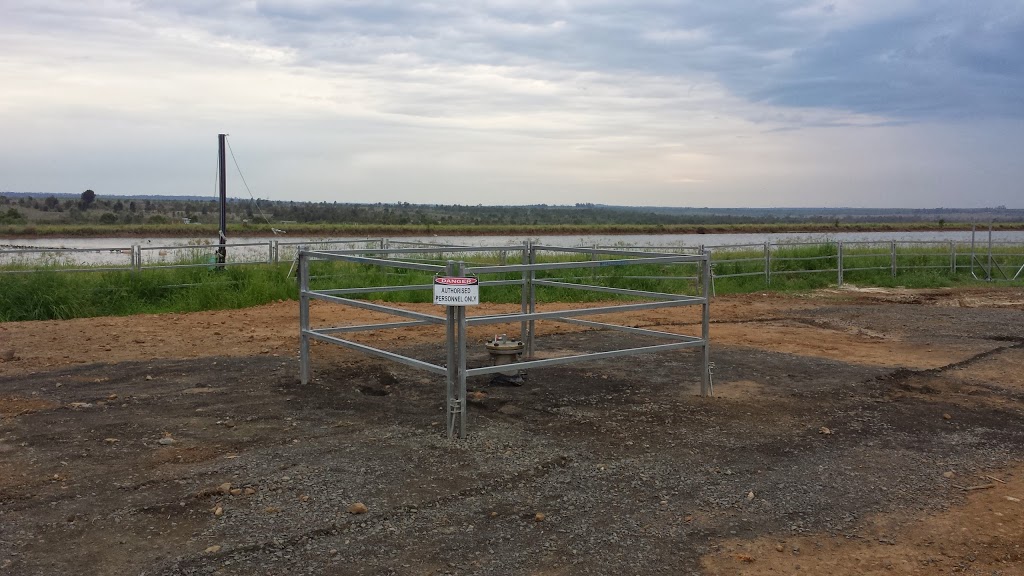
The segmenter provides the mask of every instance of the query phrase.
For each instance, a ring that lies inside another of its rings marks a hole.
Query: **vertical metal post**
[[[459,438],[463,440],[466,436],[467,422],[467,378],[466,374],[467,354],[467,329],[466,306],[456,306],[458,317],[458,362],[459,372],[458,391],[459,432]],[[465,276],[465,263],[460,261],[458,265],[458,276]]]
[[[267,264],[274,264],[274,241],[269,239],[268,244],[268,257]]]
[[[528,271],[522,271],[522,277],[521,300],[521,313],[526,314],[529,310],[529,293],[530,277]],[[521,261],[523,265],[529,264],[529,256],[531,241],[527,240],[523,245]],[[527,329],[528,329],[527,322],[523,319],[520,323],[520,340],[525,343],[529,341]],[[531,355],[528,350],[527,357]]]
[[[976,228],[976,224],[972,224],[971,247],[970,266],[970,270],[972,277],[976,278],[974,273],[975,255],[975,244]]]
[[[447,436],[449,440],[454,437],[455,427],[455,421],[453,409],[455,402],[455,389],[458,376],[458,365],[456,357],[456,319],[455,307],[447,306],[446,311],[446,400],[445,404]],[[454,261],[448,261],[445,270],[445,276],[454,276]]]
[[[272,240],[271,243],[272,258],[272,262],[275,264],[279,263],[280,259],[279,258],[279,240]]]
[[[309,262],[307,254],[300,251],[298,255],[298,264],[300,295],[300,312],[299,316],[300,326],[300,380],[303,385],[308,384],[310,376],[309,337],[307,333],[309,329]]]
[[[993,248],[993,240],[992,236],[993,230],[992,222],[990,220],[990,224],[988,232],[988,251],[987,260],[986,281],[992,281],[993,277],[992,275],[993,263],[992,246]]]
[[[766,241],[764,244],[764,252],[765,268],[764,272],[766,287],[771,285],[770,284],[771,275],[770,272],[771,261],[770,256],[770,242]]]
[[[225,153],[226,143],[226,134],[218,134],[219,200],[220,207],[219,224],[219,247],[217,253],[217,263],[222,266],[226,263],[226,157]]]
[[[536,278],[536,271],[532,268],[529,272],[529,306],[528,313],[532,314],[536,312],[536,288],[534,282]],[[528,339],[526,342],[526,354],[528,358],[533,358],[535,351],[535,320],[531,319],[528,322]],[[536,248],[531,241],[529,244],[529,264],[533,265],[537,263]]]
[[[702,264],[703,291],[702,295],[703,299],[702,308],[702,367],[701,396],[707,396],[710,388],[709,357],[710,352],[709,345],[710,294],[710,282],[711,278],[710,259],[710,254],[702,250],[703,259]]]
[[[840,288],[843,284],[844,279],[843,276],[843,242],[838,240],[837,245],[837,284]]]
[[[132,255],[133,261],[133,269],[137,272],[141,270],[141,245],[133,245],[132,249],[133,253]]]
[[[949,240],[950,256],[950,271],[951,275],[955,276],[957,272],[957,263],[956,244],[954,240]]]
[[[891,276],[895,278],[897,274],[897,244],[894,239],[891,243]]]

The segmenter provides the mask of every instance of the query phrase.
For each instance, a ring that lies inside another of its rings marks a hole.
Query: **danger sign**
[[[479,286],[477,278],[463,277],[435,277],[434,282],[434,304],[448,306],[470,306],[479,304]]]

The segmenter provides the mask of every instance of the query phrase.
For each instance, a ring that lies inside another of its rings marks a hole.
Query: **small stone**
[[[149,381],[153,380],[153,377],[150,375],[146,375],[145,378],[145,380]]]
[[[241,495],[243,491],[241,491],[243,490],[238,488],[234,488],[230,490],[230,494],[233,496]]]
[[[746,498],[748,501],[752,501],[755,497],[755,495],[753,491],[751,491],[747,494]]]
[[[226,482],[218,485],[218,491],[223,494],[229,494],[232,488],[232,484],[230,482]]]
[[[174,439],[170,437],[165,437],[158,440],[158,444],[163,445],[172,445],[178,442]]]
[[[307,494],[303,494],[299,496],[300,501],[304,502],[308,502],[310,498]]]
[[[952,416],[948,413],[943,413],[942,417],[944,418],[942,419],[948,420],[952,419]]]
[[[783,552],[784,550],[784,548],[782,544],[777,544],[775,548],[777,552]]]
[[[348,507],[348,512],[355,515],[368,513],[368,507],[361,502],[356,502]]]
[[[688,523],[693,521],[693,516],[691,515],[686,515],[683,520]]]
[[[943,477],[949,479],[953,478],[957,475],[952,471],[948,471],[943,473]]]
[[[111,400],[109,401],[115,400],[119,397],[118,396],[116,393],[113,393],[107,396],[107,400]]]
[[[253,495],[256,493],[256,489],[251,487],[248,487],[243,490],[244,495],[248,496]]]
[[[280,508],[272,506],[265,508],[265,512],[270,514],[274,514],[280,512]]]
[[[534,518],[535,522],[543,522],[546,518],[545,514],[539,512],[535,514]]]
[[[223,509],[221,506],[217,506],[214,510],[214,515],[219,517],[223,515]]]
[[[218,545],[213,545],[211,546],[210,546],[205,549],[205,553],[215,553],[219,552],[222,548],[222,546]]]
[[[337,549],[333,549],[333,548],[329,550],[329,552],[333,557],[333,555],[337,555],[339,552]]]
[[[104,442],[111,445],[116,444],[114,443],[120,442],[118,438],[109,437],[104,439]]]
[[[1020,502],[1022,501],[1018,498],[1011,496],[1006,496],[1006,500],[1010,501],[1011,502]]]
[[[819,434],[826,435],[831,435],[834,433],[828,428],[823,426],[819,428]]]
[[[658,503],[662,506],[666,506],[668,505],[668,501],[667,500],[663,500]]]
[[[488,515],[492,518],[497,518],[499,514],[495,511],[493,511]]]

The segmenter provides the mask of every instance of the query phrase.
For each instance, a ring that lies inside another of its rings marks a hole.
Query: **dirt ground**
[[[945,574],[1024,575],[1024,292],[1018,288],[954,290],[886,290],[846,288],[793,296],[768,293],[716,298],[711,309],[715,397],[700,398],[697,353],[684,351],[533,370],[522,387],[491,386],[486,378],[471,380],[470,438],[451,442],[443,437],[443,381],[435,376],[326,345],[313,345],[313,382],[303,387],[297,381],[297,303],[282,302],[249,310],[0,324],[0,574],[833,574]],[[553,355],[650,342],[639,336],[594,331],[557,323],[538,324],[538,353]],[[360,340],[436,362],[442,357],[439,328],[372,333]],[[614,322],[696,334],[698,309],[671,309],[615,315]],[[316,326],[362,324],[385,319],[376,314],[329,305],[313,306]],[[484,362],[483,346],[476,346],[470,361]],[[470,314],[501,311],[485,304]],[[473,331],[479,343],[493,332]],[[518,325],[501,328],[517,336]]]

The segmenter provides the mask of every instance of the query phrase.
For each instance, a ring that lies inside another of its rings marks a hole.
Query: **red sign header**
[[[478,285],[478,279],[470,277],[434,277],[434,284],[447,285],[455,285],[459,286],[474,285]]]

